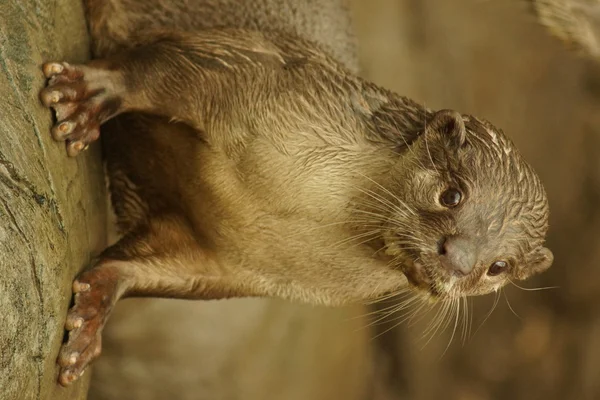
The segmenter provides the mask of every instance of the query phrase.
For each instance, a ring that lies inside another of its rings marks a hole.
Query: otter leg
[[[169,216],[154,219],[125,236],[116,244],[105,250],[93,267],[82,273],[73,283],[74,303],[67,315],[65,327],[69,332],[67,342],[62,345],[57,361],[60,367],[59,382],[66,386],[82,375],[86,368],[101,352],[101,335],[103,328],[117,301],[123,297],[144,296],[195,299],[219,299],[250,294],[234,281],[210,254],[204,250],[187,225],[180,218]]]
[[[95,60],[85,65],[73,65],[63,62],[44,63],[43,70],[49,80],[47,87],[41,91],[40,96],[45,106],[56,109],[57,123],[52,130],[55,140],[67,140],[68,155],[76,155],[98,136],[98,127],[107,120],[121,113],[133,111],[155,114],[182,121],[204,133],[218,118],[227,119],[224,115],[238,115],[249,119],[247,110],[256,108],[259,100],[278,92],[278,88],[294,76],[284,69],[285,60],[276,47],[254,33],[209,31],[201,34],[173,34],[167,37],[161,37],[105,60]],[[243,82],[250,82],[254,90],[245,90]]]

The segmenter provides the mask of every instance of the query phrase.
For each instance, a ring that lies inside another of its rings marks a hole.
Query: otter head
[[[387,254],[392,257],[394,266],[402,270],[411,284],[436,298],[452,298],[489,293],[497,290],[511,280],[522,280],[547,269],[553,261],[553,254],[544,245],[548,224],[548,201],[541,182],[533,170],[522,158],[512,143],[498,130],[485,121],[445,110],[430,115],[425,128],[403,150],[388,186],[389,202],[395,202],[393,214],[386,221],[383,237]]]

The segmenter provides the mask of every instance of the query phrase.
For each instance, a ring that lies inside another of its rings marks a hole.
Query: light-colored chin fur
[[[425,298],[431,302],[460,299],[464,297],[471,296],[485,295],[499,290],[507,282],[503,281],[496,284],[491,284],[487,289],[481,281],[466,293],[460,286],[460,280],[465,278],[453,276],[444,271],[442,266],[433,262],[424,262],[417,259],[405,251],[390,238],[386,238],[386,255],[391,256],[397,269],[402,271],[406,277],[412,290],[421,294]]]

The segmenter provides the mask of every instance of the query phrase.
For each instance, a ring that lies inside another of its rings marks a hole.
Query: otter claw
[[[83,149],[85,146],[85,144],[79,141],[73,141],[75,142],[70,142],[67,146],[67,153],[70,157],[74,157],[78,155]]]
[[[43,69],[44,75],[48,78],[61,73],[64,71],[64,67],[62,64],[54,62],[50,62],[43,65]]]
[[[69,357],[68,361],[68,365],[72,365],[76,363],[77,362],[78,354],[79,353],[75,353]]]
[[[68,133],[72,128],[72,126],[73,124],[68,122],[64,122],[59,125],[59,130],[64,133]]]
[[[64,97],[63,94],[59,91],[53,91],[49,93],[47,93],[44,97],[44,104],[48,106],[57,103]]]
[[[70,319],[68,318],[65,325],[65,328],[70,331],[71,330],[78,329],[82,327],[84,322],[84,318],[80,318]]]
[[[73,291],[76,293],[87,291],[90,289],[90,284],[82,282],[80,282],[77,280],[76,279],[73,283]]]

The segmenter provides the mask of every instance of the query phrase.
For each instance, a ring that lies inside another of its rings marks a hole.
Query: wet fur
[[[209,299],[237,296],[273,296],[316,304],[337,305],[370,301],[407,289],[407,276],[417,291],[430,297],[454,300],[499,289],[509,278],[524,279],[549,267],[553,255],[542,246],[548,226],[548,203],[540,180],[503,133],[484,120],[450,111],[435,112],[355,76],[356,64],[347,15],[339,2],[308,2],[299,7],[280,1],[256,1],[247,9],[232,1],[196,2],[140,2],[129,0],[87,1],[94,56],[102,58],[85,66],[46,66],[51,82],[41,99],[56,110],[60,120],[71,115],[53,101],[53,88],[70,74],[80,80],[67,82],[81,90],[73,95],[86,114],[68,134],[87,142],[95,139],[97,126],[104,121],[102,136],[112,198],[123,238],[103,253],[96,264],[74,282],[75,304],[66,320],[71,337],[60,353],[61,382],[68,385],[100,351],[100,332],[115,302],[123,295]],[[437,242],[448,235],[463,235],[476,243],[479,253],[474,271],[462,280],[439,268]],[[459,186],[466,196],[460,207],[448,211],[439,204],[440,193],[450,186]],[[489,265],[500,258],[510,262],[510,270],[498,278],[486,275]],[[75,154],[74,137],[61,136],[60,121],[53,133]],[[67,69],[54,75],[52,67]]]

